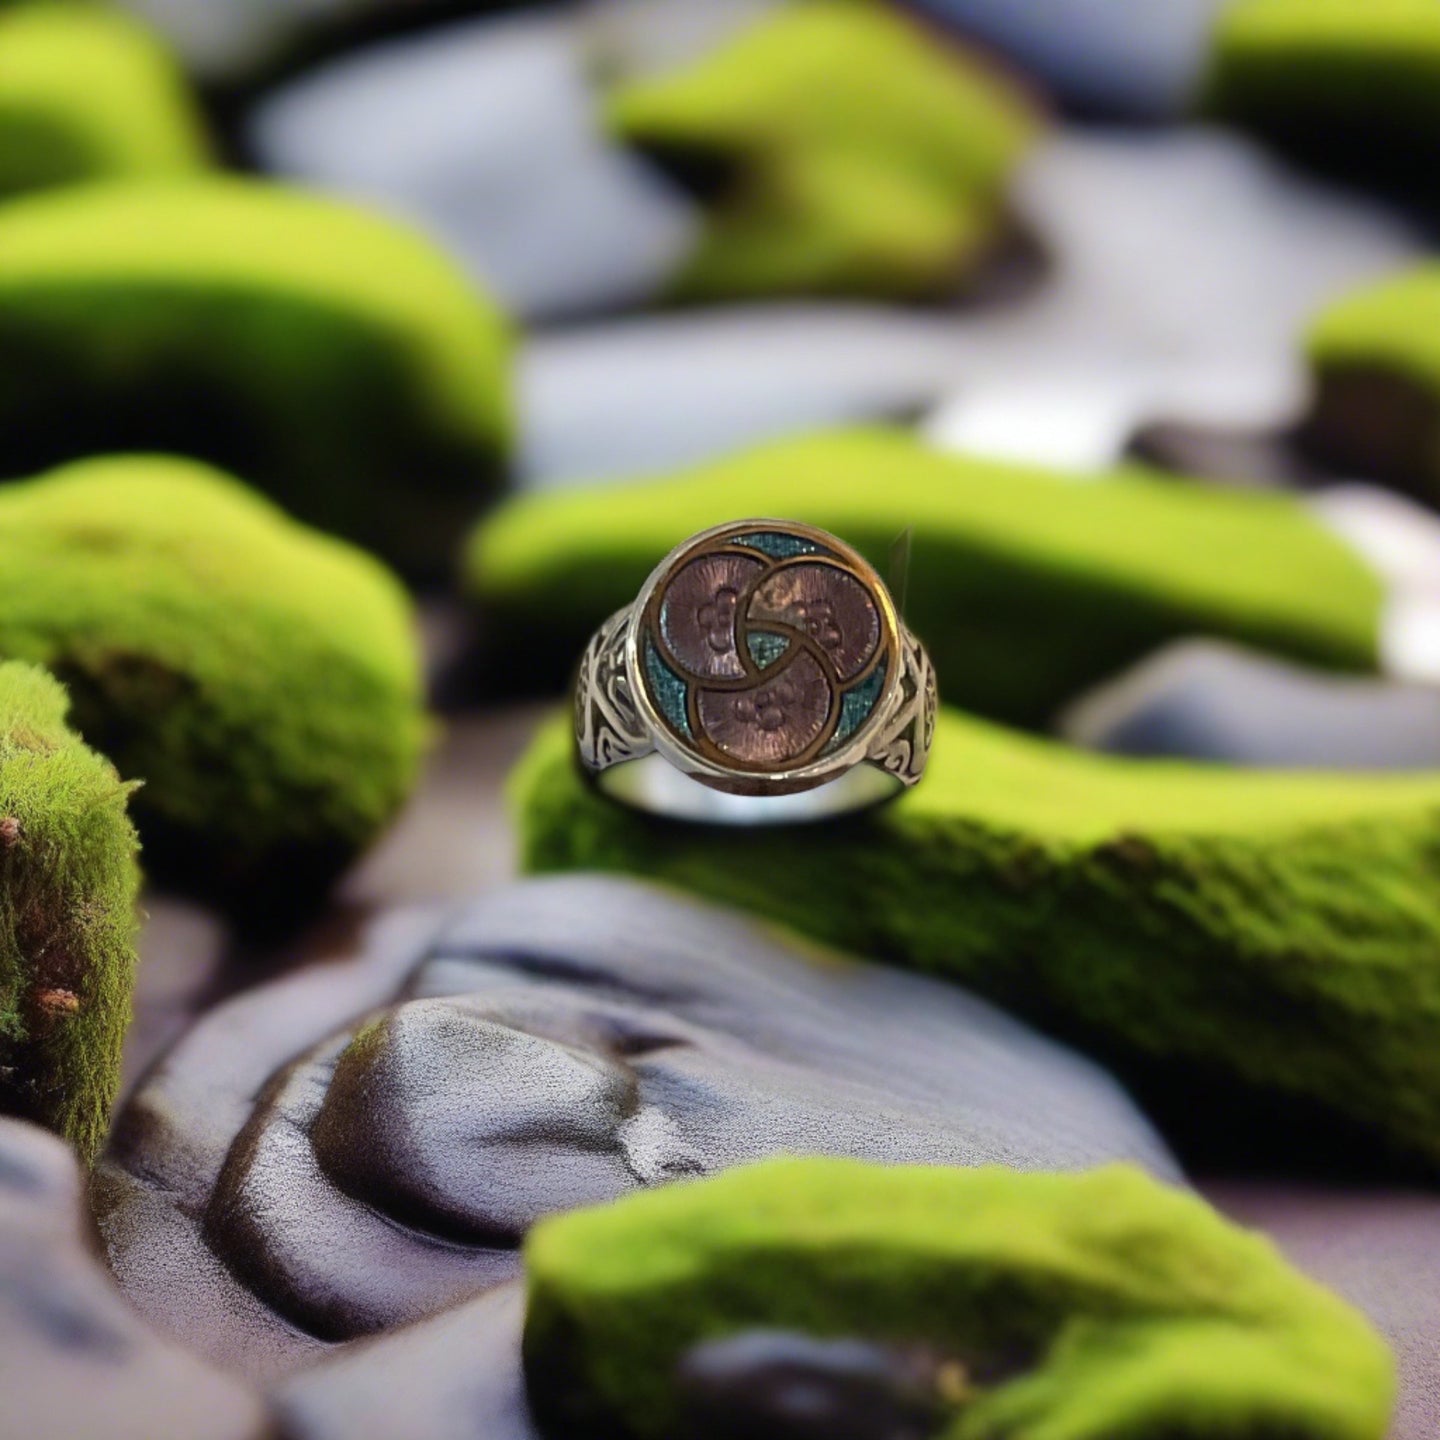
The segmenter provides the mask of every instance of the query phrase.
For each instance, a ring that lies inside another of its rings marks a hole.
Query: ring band
[[[575,682],[575,739],[580,766],[608,793],[639,808],[682,818],[745,823],[807,820],[866,808],[919,783],[933,739],[937,699],[933,667],[923,647],[900,621],[890,596],[875,570],[848,545],[822,530],[790,522],[748,519],[701,532],[673,551],[652,573],[635,602],[605,621],[586,648]]]

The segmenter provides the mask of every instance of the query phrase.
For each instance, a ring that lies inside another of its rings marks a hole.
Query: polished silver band
[[[740,774],[725,766],[709,764],[668,742],[664,727],[649,705],[639,679],[636,629],[643,598],[607,619],[592,638],[577,670],[574,717],[577,758],[584,772],[612,797],[643,810],[675,818],[733,824],[797,823],[850,813],[890,799],[921,781],[935,731],[937,692],[934,669],[924,647],[903,625],[899,626],[901,670],[875,719],[852,744],[840,747],[801,779]]]

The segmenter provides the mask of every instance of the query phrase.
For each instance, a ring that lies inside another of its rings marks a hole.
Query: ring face
[[[700,773],[736,773],[764,781],[823,782],[844,756],[864,747],[901,680],[901,639],[893,604],[874,569],[845,543],[812,527],[771,521],[726,525],[691,539],[663,563],[642,592],[632,642],[634,681],[672,748],[696,763]]]

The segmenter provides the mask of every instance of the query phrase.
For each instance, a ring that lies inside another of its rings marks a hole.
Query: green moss
[[[299,517],[364,542],[410,568],[435,567],[448,557],[459,527],[484,504],[509,437],[508,331],[497,311],[436,248],[403,226],[334,201],[252,181],[219,178],[78,187],[14,202],[0,211],[0,450],[4,473],[19,476],[81,454],[160,449],[206,459],[267,490]]]
[[[1362,289],[1332,305],[1316,319],[1307,341],[1311,361],[1321,369],[1364,366],[1382,369],[1412,382],[1440,397],[1440,265],[1427,265]]]
[[[928,776],[916,790],[872,817],[841,825],[735,834],[657,822],[596,795],[575,770],[567,720],[544,731],[512,781],[526,869],[626,870],[749,908],[854,951],[955,978],[1133,1070],[1215,1077],[1350,1121],[1402,1154],[1440,1165],[1440,777],[1310,776],[1103,757],[1006,731],[942,709]]]
[[[733,41],[686,70],[625,85],[610,100],[611,123],[622,137],[683,169],[719,179],[720,195],[707,232],[677,283],[681,294],[702,298],[799,290],[909,294],[937,290],[966,275],[1001,235],[1004,181],[1038,127],[1032,109],[1008,83],[975,58],[946,45],[880,6],[856,0],[801,0],[761,19]]]
[[[396,810],[413,783],[425,733],[419,662],[407,600],[395,579],[367,555],[297,525],[244,487],[194,462],[151,456],[85,462],[41,479],[0,488],[0,655],[40,662],[61,675],[72,690],[76,728],[114,760],[125,777],[145,780],[134,807],[155,868],[234,898],[250,913],[302,901],[368,843]]]
[[[1104,483],[1076,484],[1048,472],[941,454],[900,433],[875,430],[840,433],[773,444],[650,483],[559,492],[516,499],[481,526],[468,547],[468,584],[500,634],[523,636],[526,651],[550,662],[547,680],[564,675],[597,623],[634,597],[650,570],[670,548],[705,526],[752,514],[798,519],[825,527],[855,545],[885,572],[895,538],[913,526],[913,555],[906,592],[907,619],[932,650],[946,701],[1021,724],[1041,724],[1075,694],[1177,636],[1210,633],[1331,667],[1373,667],[1382,587],[1359,558],[1290,497],[1219,490],[1125,472]]]
[[[530,1300],[524,1348],[534,1404],[572,1422],[558,1434],[672,1435],[684,1407],[676,1393],[676,1368],[688,1350],[702,1342],[757,1330],[871,1339],[947,1373],[934,1385],[939,1435],[951,1440],[1116,1440],[1120,1437],[1276,1435],[1319,1440],[1381,1440],[1393,1405],[1393,1364],[1383,1343],[1358,1313],[1287,1265],[1269,1241],[1225,1222],[1200,1200],[1122,1165],[1077,1175],[1026,1174],[1000,1168],[882,1167],[851,1160],[779,1159],[700,1181],[640,1192],[617,1203],[540,1222],[525,1245]]]
[[[1440,132],[1440,10],[1429,0],[1231,0],[1217,24],[1205,97],[1207,107],[1323,164],[1350,167],[1369,177],[1402,172],[1433,191],[1435,144]]]
[[[174,62],[149,33],[118,10],[42,5],[0,12],[0,198],[38,188],[108,177],[181,174],[204,168],[208,148],[200,116]]]
[[[118,1084],[122,1042],[129,1019],[135,965],[136,899],[139,882],[135,834],[127,814],[129,790],[109,762],[88,749],[66,725],[67,696],[54,678],[28,665],[0,663],[0,1111],[57,1129],[89,1160],[102,1141]]]

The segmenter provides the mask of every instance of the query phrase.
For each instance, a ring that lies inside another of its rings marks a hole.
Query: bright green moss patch
[[[1209,633],[1327,666],[1359,669],[1373,667],[1382,586],[1361,560],[1291,498],[1195,486],[1128,473],[1102,483],[1077,484],[1045,471],[940,454],[898,431],[843,432],[769,445],[653,482],[537,495],[514,500],[481,526],[468,548],[468,583],[500,634],[523,635],[527,656],[553,657],[547,680],[565,675],[596,624],[633,598],[649,572],[669,549],[703,527],[751,515],[801,520],[827,528],[856,546],[886,574],[894,540],[913,526],[913,555],[905,595],[907,619],[931,649],[945,701],[1020,724],[1042,724],[1073,695],[1177,636]]]
[[[1324,164],[1350,166],[1371,177],[1402,172],[1433,190],[1435,147],[1440,135],[1440,9],[1430,0],[1233,0],[1218,20],[1206,93],[1207,108]]]
[[[419,660],[407,601],[397,581],[369,556],[296,524],[251,491],[195,462],[149,457],[89,461],[38,480],[0,488],[0,655],[40,662],[61,675],[72,692],[76,728],[115,761],[124,776],[145,781],[134,809],[155,868],[236,900],[249,913],[303,903],[376,835],[412,786],[425,734]]]
[[[1243,771],[1100,756],[1006,731],[942,709],[928,776],[915,791],[872,817],[847,824],[733,834],[657,822],[598,795],[582,781],[572,760],[568,720],[544,731],[512,781],[526,869],[625,870],[752,909],[859,953],[952,977],[1078,1041],[1128,1070],[1157,1068],[1178,1081],[1197,1073],[1347,1120],[1400,1153],[1440,1165],[1440,777],[1349,777]]]
[[[1361,1315],[1289,1266],[1268,1241],[1225,1222],[1200,1200],[1124,1165],[1078,1175],[1024,1174],[1000,1168],[882,1167],[845,1160],[789,1158],[740,1169],[703,1181],[643,1191],[614,1204],[542,1221],[525,1245],[530,1298],[524,1349],[533,1405],[553,1434],[660,1438],[683,1432],[686,1404],[680,1370],[694,1347],[751,1331],[875,1341],[934,1377],[934,1435],[951,1440],[1113,1440],[1117,1437],[1283,1435],[1305,1440],[1381,1440],[1393,1401],[1393,1365],[1385,1347]]]
[[[177,67],[158,42],[121,12],[100,8],[42,5],[0,12],[0,197],[40,188],[114,176],[179,175],[204,168],[208,153],[202,123]]]
[[[129,1019],[135,963],[136,899],[139,882],[135,834],[126,811],[130,790],[109,762],[86,747],[66,723],[67,696],[54,678],[25,664],[0,663],[0,1112],[36,1122],[63,1133],[88,1161],[103,1138],[118,1083],[122,1042]]]
[[[162,449],[208,460],[265,489],[300,518],[357,539],[410,568],[435,568],[451,555],[459,527],[480,508],[496,482],[509,434],[508,329],[498,312],[436,248],[406,227],[338,202],[253,181],[209,179],[82,187],[16,201],[0,212],[0,457],[4,472],[18,476],[80,454]]]
[[[908,294],[937,290],[964,277],[997,242],[1002,228],[1004,181],[1038,127],[1034,113],[1013,87],[985,65],[879,5],[855,0],[800,0],[760,19],[729,44],[683,71],[630,84],[611,97],[611,121],[621,137],[687,172],[703,172],[719,191],[708,231],[677,282],[682,294],[701,298],[788,291],[837,291]]]

